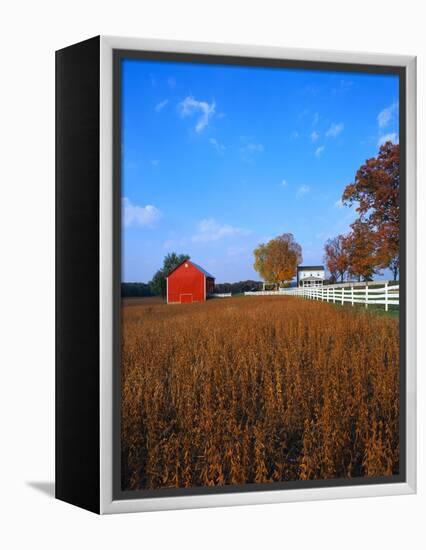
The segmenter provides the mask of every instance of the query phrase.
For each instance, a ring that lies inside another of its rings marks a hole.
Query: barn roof
[[[190,263],[204,275],[209,278],[213,278],[214,280],[214,276],[209,273],[200,266],[194,262],[190,260],[184,260],[169,272],[166,278],[170,276],[173,272],[183,264],[187,262]]]
[[[214,276],[212,275],[201,267],[201,266],[191,261],[192,265],[198,269],[200,271],[207,277],[212,278],[214,278]]]

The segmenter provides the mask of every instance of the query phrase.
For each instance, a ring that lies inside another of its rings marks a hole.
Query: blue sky
[[[341,205],[340,199],[345,186],[353,180],[356,170],[366,159],[376,155],[380,144],[387,139],[398,142],[398,78],[394,76],[335,72],[241,67],[135,60],[123,60],[122,133],[123,281],[149,281],[168,252],[188,253],[193,260],[215,275],[218,282],[260,278],[253,269],[253,250],[258,244],[285,232],[291,232],[303,248],[303,264],[322,264],[324,244],[328,238],[347,231],[356,214],[353,209]]]

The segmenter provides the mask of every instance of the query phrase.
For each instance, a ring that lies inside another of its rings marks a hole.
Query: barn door
[[[180,294],[180,302],[183,303],[192,303],[193,301],[193,295],[191,294]]]

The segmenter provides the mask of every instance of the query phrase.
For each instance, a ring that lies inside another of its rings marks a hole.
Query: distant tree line
[[[121,297],[147,297],[156,295],[152,291],[151,287],[149,283],[127,282],[123,282],[121,285]]]
[[[227,293],[238,294],[255,290],[262,290],[262,282],[251,280],[246,280],[232,283],[221,283],[215,284],[215,293]]]
[[[360,167],[355,176],[355,181],[346,186],[342,196],[342,204],[349,206],[356,204],[358,217],[351,225],[351,230],[346,234],[340,234],[326,242],[324,259],[332,281],[342,281],[346,278],[368,281],[385,269],[390,269],[395,281],[399,273],[400,194],[400,146],[389,141],[380,147],[378,156],[368,160]]]

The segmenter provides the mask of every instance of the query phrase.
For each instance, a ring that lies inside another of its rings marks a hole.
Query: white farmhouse
[[[297,286],[307,287],[308,286],[319,286],[323,285],[325,277],[325,271],[323,266],[297,266]]]

